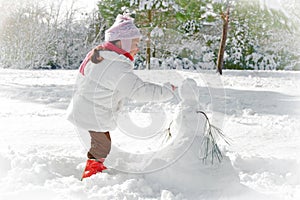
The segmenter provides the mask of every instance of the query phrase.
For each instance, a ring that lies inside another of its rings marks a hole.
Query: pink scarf
[[[132,61],[134,60],[134,59],[130,53],[120,48],[119,48],[113,44],[109,42],[108,42],[103,43],[103,44],[96,47],[97,48],[99,47],[105,50],[108,50],[113,51],[119,54],[121,54],[128,58]],[[81,63],[79,71],[83,76],[84,74],[84,70],[87,64],[90,60],[93,54],[94,50],[91,50],[86,56],[82,63]]]

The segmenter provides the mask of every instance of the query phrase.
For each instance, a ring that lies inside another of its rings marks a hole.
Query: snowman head
[[[180,98],[184,101],[196,101],[197,103],[199,96],[199,89],[195,80],[190,78],[188,78],[184,80],[180,88],[179,89],[179,94]]]

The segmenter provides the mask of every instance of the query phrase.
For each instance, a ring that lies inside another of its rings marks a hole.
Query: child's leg
[[[91,138],[91,147],[87,155],[89,159],[95,159],[100,160],[107,157],[111,149],[111,140],[109,132],[101,132],[89,131]]]
[[[81,180],[85,178],[89,177],[97,173],[107,169],[103,164],[104,161],[111,149],[111,139],[109,133],[110,132],[101,132],[89,131],[91,138],[91,147],[87,155],[89,159],[87,161]]]

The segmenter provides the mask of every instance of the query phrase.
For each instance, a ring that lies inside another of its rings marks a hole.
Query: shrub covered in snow
[[[53,1],[50,5],[46,5],[43,1],[36,2],[30,1],[26,1],[22,3],[0,2],[2,9],[2,5],[6,12],[6,16],[1,19],[0,30],[0,66],[4,68],[39,69],[44,69],[77,68],[87,52],[100,41],[99,34],[101,30],[101,19],[98,19],[96,11],[88,14],[82,13],[78,16],[81,11],[72,7],[68,8],[64,8],[61,2],[57,1]]]

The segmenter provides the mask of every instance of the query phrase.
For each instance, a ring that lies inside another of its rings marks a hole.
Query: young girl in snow
[[[133,73],[133,64],[134,56],[139,52],[138,45],[141,35],[139,29],[133,24],[133,19],[125,15],[118,15],[112,27],[105,31],[105,42],[89,52],[80,67],[79,74],[76,83],[76,89],[72,100],[68,108],[68,119],[76,126],[89,132],[91,139],[91,147],[87,154],[88,158],[82,179],[102,171],[107,168],[102,164],[110,151],[111,147],[111,143],[110,132],[116,128],[116,116],[120,110],[123,99],[130,98],[139,101],[163,101],[173,98],[172,87],[161,86],[143,81]]]

